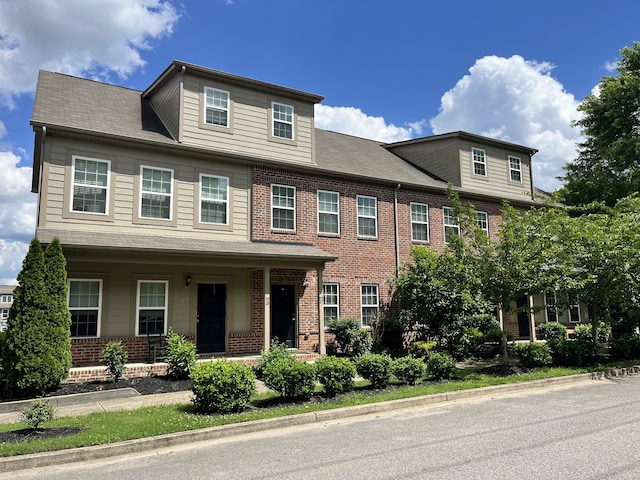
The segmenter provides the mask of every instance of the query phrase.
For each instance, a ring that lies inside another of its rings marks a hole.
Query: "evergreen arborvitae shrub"
[[[255,376],[251,370],[246,364],[225,359],[196,364],[191,371],[191,389],[194,395],[192,401],[196,410],[205,413],[225,413],[241,411],[249,402],[251,396],[256,392]]]
[[[189,379],[190,373],[196,362],[197,357],[196,350],[196,346],[185,337],[170,330],[167,339],[167,355],[165,360],[168,365],[169,374],[175,378],[180,379]]]
[[[390,356],[385,354],[376,354],[370,353],[358,357],[355,361],[357,373],[371,383],[372,388],[382,388],[388,385],[391,379],[392,374],[391,370],[392,360]]]
[[[45,263],[43,250],[39,241],[35,238],[30,245],[17,278],[19,284],[14,291],[14,301],[10,309],[8,320],[4,355],[2,360],[8,389],[26,394],[43,394],[60,383],[62,372],[59,359],[60,351],[52,347],[49,317],[51,313],[47,289],[45,283]]]
[[[323,387],[327,395],[331,396],[351,390],[354,385],[354,379],[357,373],[354,365],[349,359],[340,357],[324,356],[315,361],[316,377],[319,382]]]
[[[425,364],[423,358],[415,358],[410,355],[408,356],[400,357],[394,360],[392,366],[392,373],[402,383],[410,385],[415,385],[422,380],[425,374]]]

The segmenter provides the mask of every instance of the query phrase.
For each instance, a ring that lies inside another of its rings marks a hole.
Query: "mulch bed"
[[[27,441],[43,439],[54,438],[75,434],[83,430],[83,427],[61,427],[59,428],[49,428],[29,429],[31,428],[10,431],[6,432],[0,432],[0,444],[25,442]]]

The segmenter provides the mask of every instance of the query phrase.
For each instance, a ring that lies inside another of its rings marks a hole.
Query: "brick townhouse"
[[[411,246],[422,245],[443,250],[446,235],[457,233],[456,220],[449,209],[445,191],[449,183],[476,208],[478,221],[491,235],[497,231],[503,198],[522,209],[535,205],[531,163],[535,149],[463,132],[458,132],[388,144],[318,129],[314,125],[314,105],[322,101],[321,96],[174,60],[146,90],[140,91],[45,71],[40,72],[31,123],[35,134],[33,191],[38,193],[36,237],[44,244],[59,237],[67,260],[74,366],[96,364],[107,341],[122,340],[132,361],[147,360],[147,334],[174,331],[191,338],[202,356],[256,355],[275,337],[301,352],[325,353],[325,321],[332,317],[356,317],[369,326],[389,300],[391,280],[399,264],[410,259]],[[544,321],[544,311],[539,319],[507,319],[506,325],[522,336],[529,336],[531,321]]]

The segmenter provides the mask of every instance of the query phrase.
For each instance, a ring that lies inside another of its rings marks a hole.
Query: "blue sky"
[[[143,90],[175,59],[323,95],[325,99],[315,112],[318,127],[384,141],[393,141],[458,130],[463,130],[538,148],[534,163],[535,184],[550,191],[560,187],[561,166],[575,157],[575,145],[581,138],[570,122],[578,118],[577,105],[596,87],[602,76],[613,74],[619,50],[640,39],[640,1],[620,0],[610,7],[592,0],[519,2],[502,0],[435,2],[420,0],[322,0],[0,0],[0,219],[0,284],[14,283],[35,228],[35,194],[30,193],[33,135],[29,124],[38,69],[46,69]]]

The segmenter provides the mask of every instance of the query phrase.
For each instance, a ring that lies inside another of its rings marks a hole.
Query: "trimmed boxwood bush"
[[[285,344],[273,341],[268,352],[263,352],[259,366],[264,384],[270,389],[287,398],[307,398],[314,394],[316,374],[314,365],[297,360],[288,350]]]
[[[408,355],[410,356],[400,357],[393,361],[392,368],[393,375],[401,382],[405,384],[414,385],[418,383],[425,376],[425,365],[423,359],[412,357],[414,356]]]
[[[512,354],[519,357],[519,362],[521,366],[530,368],[546,366],[552,363],[551,351],[548,345],[541,343],[519,343],[512,346]]]
[[[192,401],[196,410],[205,413],[225,413],[241,411],[249,402],[251,397],[256,392],[255,376],[251,370],[246,364],[225,359],[196,364],[191,371],[191,390],[194,395]]]
[[[373,388],[383,388],[390,382],[392,374],[391,369],[392,361],[391,357],[385,354],[376,354],[371,353],[360,356],[355,360],[357,373],[366,380],[368,380]]]
[[[170,329],[167,338],[167,355],[165,360],[168,365],[168,371],[171,376],[178,379],[188,379],[191,371],[197,360],[196,350],[196,346],[185,337],[174,332]]]
[[[330,320],[327,325],[330,332],[334,334],[335,340],[344,355],[352,357],[356,357],[370,352],[373,342],[371,334],[367,329],[362,328],[359,320],[352,318],[336,318]]]
[[[563,340],[567,338],[567,330],[565,326],[557,322],[547,322],[542,324],[541,324],[536,327],[536,334],[542,339],[544,339],[548,342],[558,340]]]
[[[323,387],[325,392],[331,396],[351,390],[354,385],[354,378],[357,372],[355,367],[349,359],[338,357],[325,356],[315,361],[316,375],[317,379]]]
[[[552,352],[553,364],[560,366],[581,366],[594,362],[598,348],[597,344],[591,340],[575,340],[563,339],[548,342]]]
[[[456,361],[452,356],[446,353],[437,352],[433,352],[426,358],[426,366],[427,376],[432,379],[438,380],[443,379],[448,379],[453,377],[456,370]]]
[[[430,340],[432,341],[416,341],[410,344],[408,351],[411,356],[424,359],[431,353],[431,351],[435,349],[437,345],[436,341]]]

